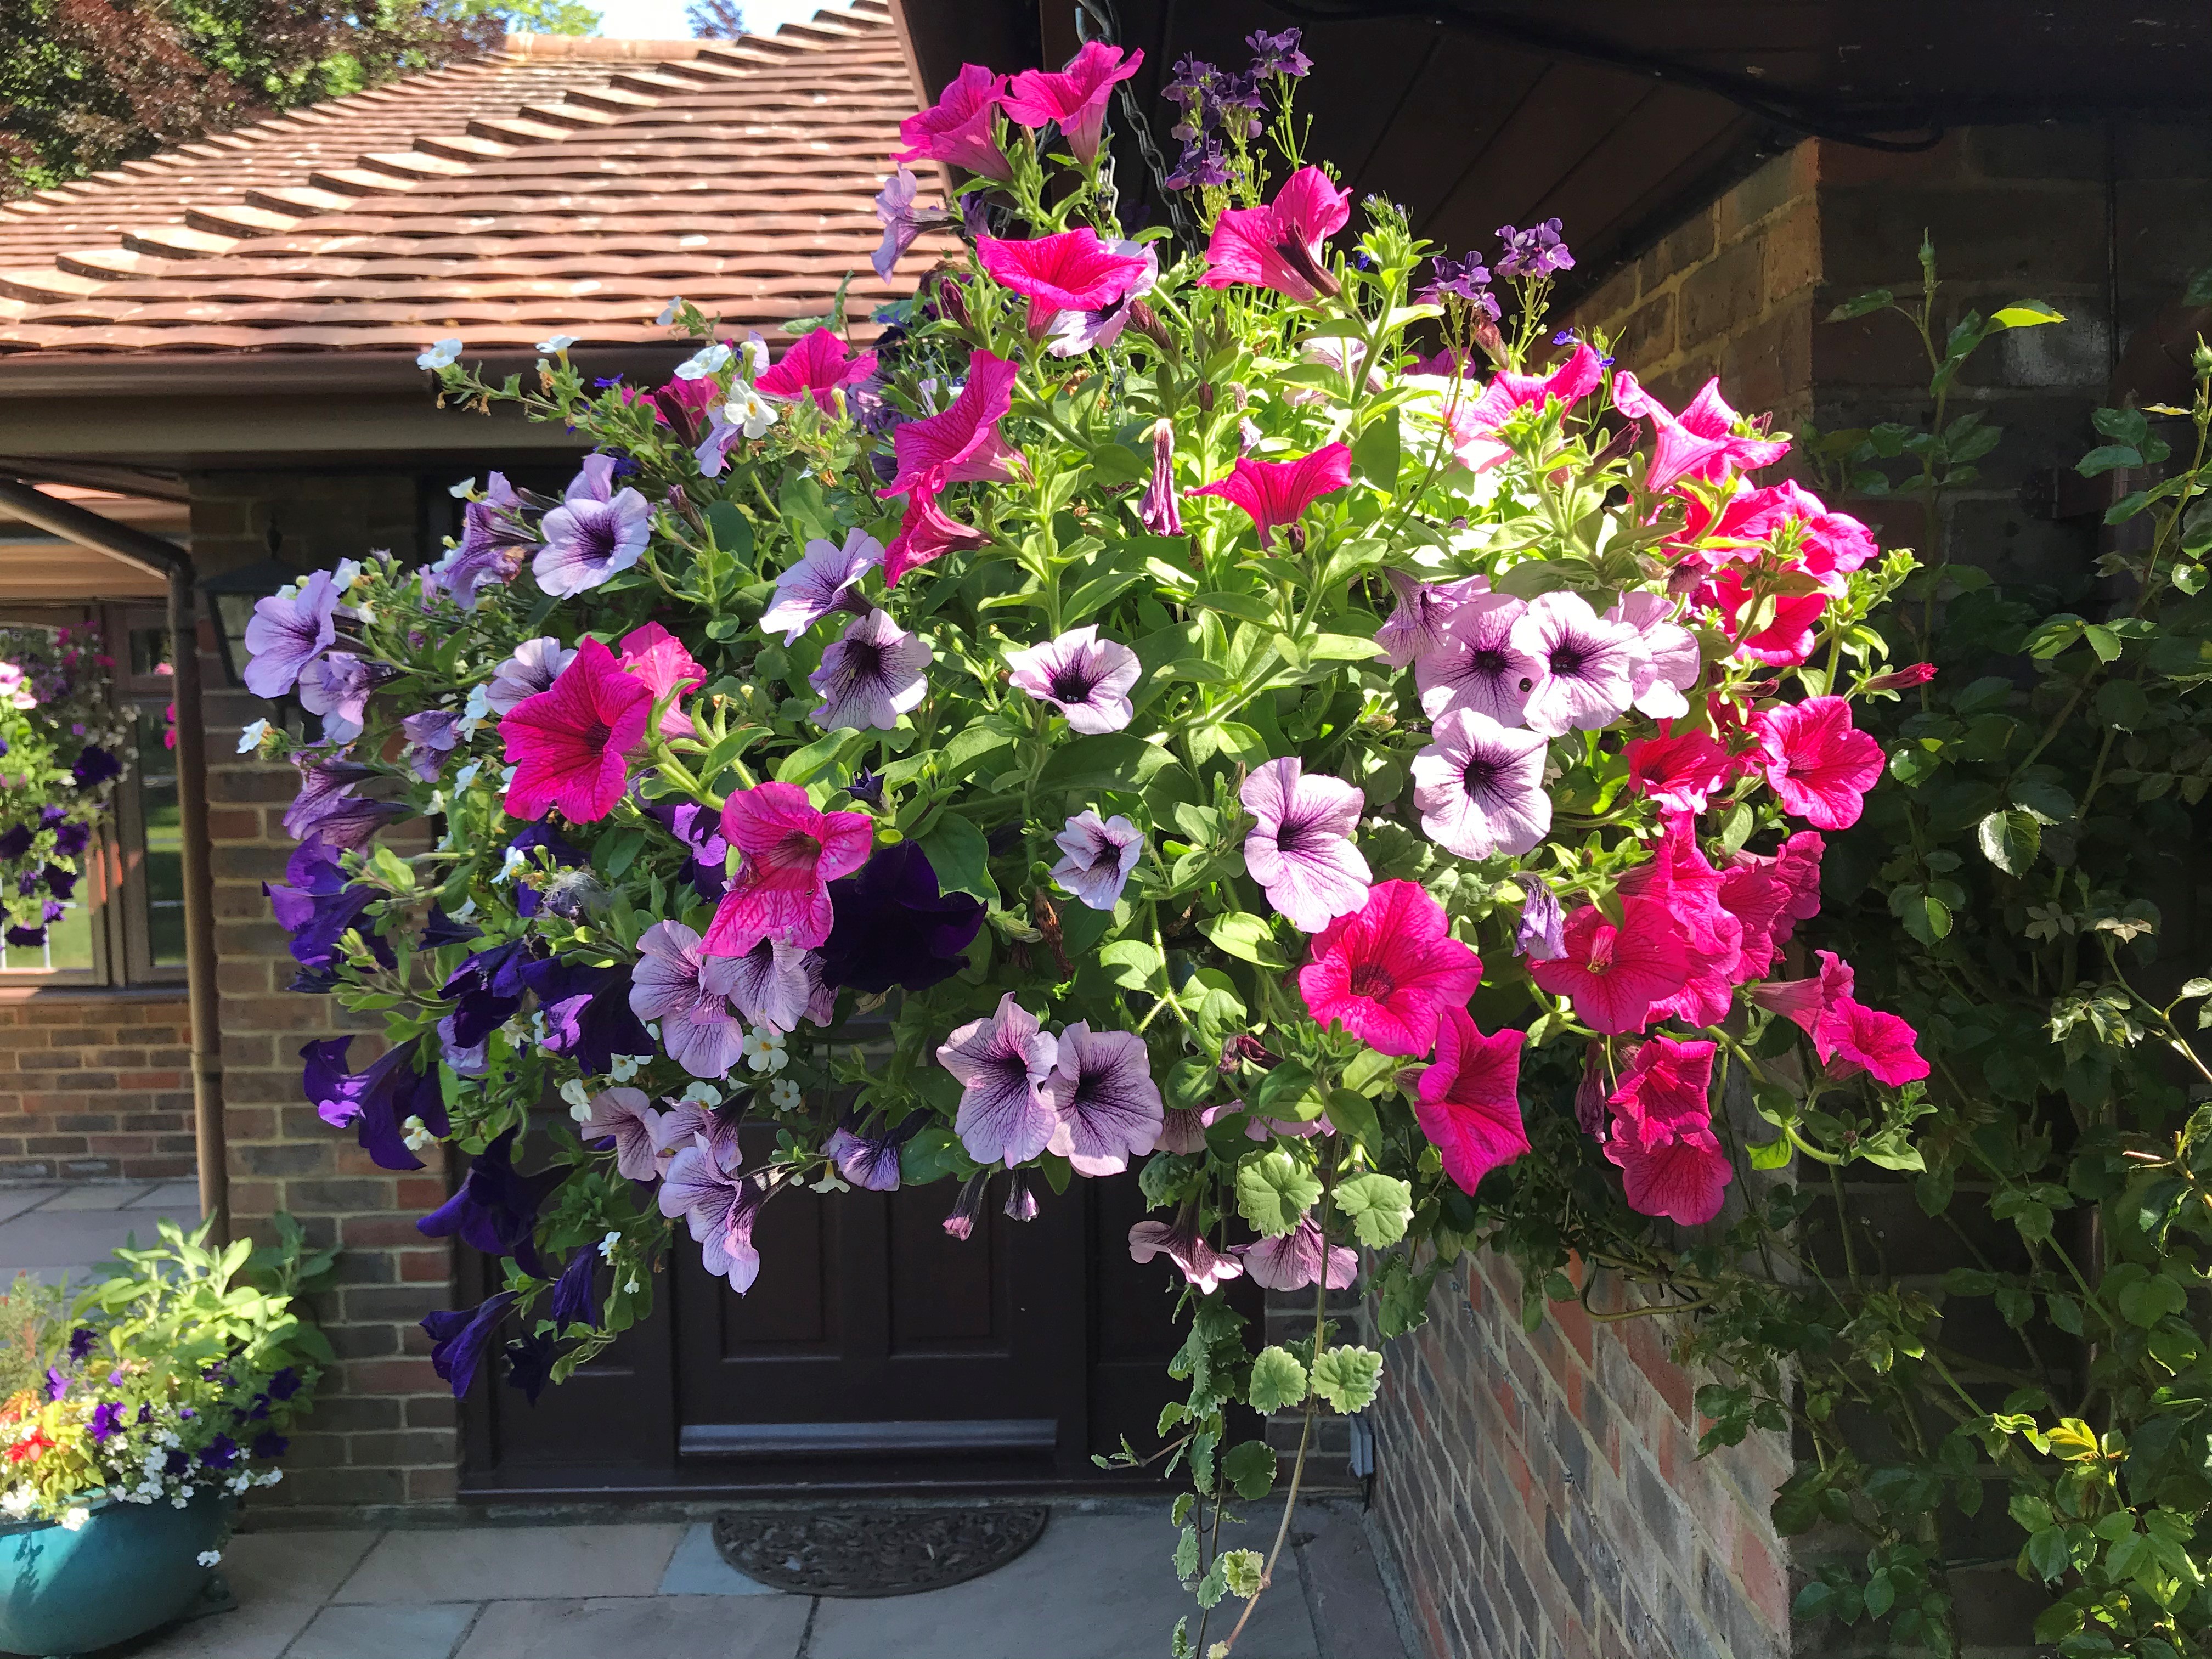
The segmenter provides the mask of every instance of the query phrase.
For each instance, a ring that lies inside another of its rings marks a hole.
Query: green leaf
[[[1187,1586],[1199,1576],[1200,1540],[1195,1528],[1186,1524],[1181,1530],[1174,1557],[1174,1564],[1179,1577]]]
[[[1258,1551],[1248,1547],[1224,1552],[1218,1562],[1230,1595],[1248,1601],[1261,1595],[1266,1560]],[[1264,1487],[1261,1493],[1243,1493],[1248,1498],[1264,1495]]]
[[[2136,467],[2142,465],[2143,458],[2135,447],[2124,445],[2105,445],[2092,450],[2077,463],[2076,471],[2084,477],[2095,477],[2122,467]]]
[[[776,781],[802,786],[809,784],[834,763],[846,745],[857,734],[842,729],[824,735],[784,757],[776,765],[774,775]]]
[[[1302,1161],[1280,1148],[1245,1158],[1237,1169],[1236,1188],[1239,1212],[1255,1230],[1271,1237],[1289,1234],[1322,1195],[1321,1181]]]
[[[1254,1357],[1246,1398],[1252,1409],[1265,1414],[1303,1403],[1310,1389],[1308,1374],[1298,1360],[1281,1346],[1270,1345]]]
[[[1352,1222],[1359,1243],[1374,1249],[1394,1243],[1404,1237],[1413,1215],[1412,1188],[1407,1182],[1381,1173],[1365,1173],[1340,1182],[1333,1191],[1333,1202]]]
[[[1229,955],[1267,969],[1282,969],[1289,963],[1276,945],[1269,922],[1249,912],[1231,912],[1200,919],[1199,929],[1214,946]]]
[[[1038,777],[1039,793],[1109,788],[1137,790],[1175,758],[1168,750],[1127,731],[1097,735],[1070,737],[1058,744]]]
[[[1198,607],[1223,612],[1243,619],[1272,627],[1279,621],[1276,608],[1269,602],[1257,595],[1217,591],[1199,592],[1188,603]]]
[[[1312,1091],[1316,1078],[1310,1069],[1301,1062],[1288,1060],[1268,1070],[1247,1099],[1255,1114],[1279,1118],[1311,1118],[1318,1115],[1322,1106],[1316,1102],[1302,1110]]]
[[[2033,863],[2041,846],[2041,830],[2036,817],[2026,811],[1994,811],[1982,819],[1978,827],[1978,841],[1985,857],[2000,869],[2015,877],[2024,875]]]
[[[1278,1454],[1263,1441],[1251,1439],[1232,1448],[1220,1459],[1220,1473],[1230,1481],[1242,1498],[1251,1502],[1265,1497],[1276,1480],[1279,1465]]]
[[[2070,821],[2077,809],[2073,796],[2053,779],[2031,775],[2014,780],[2010,792],[2012,804],[2027,812],[2046,825]]]
[[[2001,330],[2031,327],[2063,322],[2067,319],[2053,307],[2039,301],[2027,300],[2016,301],[1993,313],[1989,320],[1990,326]]]
[[[716,547],[742,562],[751,560],[755,542],[753,528],[749,519],[733,504],[719,501],[708,504],[702,513]]]
[[[2122,678],[2107,680],[2098,690],[2094,701],[2094,710],[2100,721],[2130,733],[2139,731],[2150,720],[2150,707],[2148,696],[2137,682]]]
[[[2155,1276],[2125,1285],[2118,1293],[2117,1300],[2123,1316],[2137,1328],[2148,1329],[2162,1317],[2180,1313],[2187,1302],[2183,1285],[2169,1277]]]
[[[1786,1167],[1794,1155],[1794,1147],[1787,1135],[1765,1144],[1753,1144],[1747,1148],[1751,1166],[1756,1170],[1773,1170]]]
[[[1351,1415],[1364,1409],[1378,1394],[1383,1357],[1359,1346],[1329,1348],[1317,1358],[1310,1376],[1314,1392],[1338,1412]]]
[[[1098,960],[1112,970],[1108,976],[1112,983],[1131,989],[1158,988],[1164,987],[1164,962],[1159,953],[1148,941],[1124,939],[1112,941],[1099,949]]]
[[[2031,1535],[2024,1552],[2029,1565],[2045,1583],[2054,1582],[2067,1571],[2070,1565],[2070,1552],[2064,1530],[2056,1525],[2044,1528]]]
[[[1373,420],[1351,447],[1354,468],[1371,483],[1387,494],[1395,491],[1400,469],[1401,452],[1399,422],[1395,409],[1389,409]]]
[[[1328,1115],[1338,1131],[1370,1147],[1381,1145],[1382,1137],[1380,1121],[1374,1105],[1368,1098],[1348,1089],[1337,1089],[1329,1092]]]
[[[984,834],[965,817],[950,812],[942,814],[918,841],[937,875],[941,892],[964,892],[994,906],[999,902],[1000,893],[988,871],[988,844]]]
[[[2192,307],[2212,306],[2212,268],[2197,274],[2189,283],[2183,296],[2183,304]]]
[[[1149,478],[1151,468],[1150,462],[1127,446],[1109,442],[1096,446],[1090,451],[1089,464],[1094,483],[1104,486],[1136,483]]]
[[[1886,289],[1877,289],[1859,295],[1833,307],[1825,320],[1832,323],[1852,319],[1872,313],[1893,303],[1894,296],[1892,291]]]

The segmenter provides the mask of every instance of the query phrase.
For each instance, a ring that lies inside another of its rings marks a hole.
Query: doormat
[[[851,1598],[899,1595],[941,1588],[988,1573],[1019,1556],[1042,1534],[1050,1512],[1042,1506],[968,1508],[888,1508],[805,1514],[788,1511],[726,1511],[715,1519],[712,1534],[719,1552],[732,1566],[757,1582],[797,1594]]]

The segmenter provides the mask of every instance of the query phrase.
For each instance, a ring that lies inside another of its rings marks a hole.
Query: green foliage
[[[69,1299],[61,1285],[19,1270],[5,1294],[0,1296],[0,1400],[40,1383],[66,1335],[65,1316]]]

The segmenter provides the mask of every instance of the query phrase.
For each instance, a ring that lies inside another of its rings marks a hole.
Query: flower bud
[[[1936,678],[1937,671],[1933,664],[1923,662],[1866,679],[1860,688],[1865,691],[1882,691],[1900,690],[1925,684]]]
[[[1478,319],[1472,331],[1474,342],[1491,360],[1497,368],[1503,368],[1510,366],[1510,361],[1499,328],[1495,321],[1486,317]]]
[[[1156,423],[1153,434],[1153,463],[1150,481],[1140,500],[1137,515],[1148,532],[1159,536],[1176,536],[1184,532],[1172,474],[1173,431],[1171,422],[1164,417]]]

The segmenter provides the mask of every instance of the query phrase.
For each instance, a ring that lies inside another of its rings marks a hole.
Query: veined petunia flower
[[[1055,124],[1078,161],[1089,164],[1099,150],[1108,103],[1116,84],[1135,75],[1143,60],[1143,52],[1135,49],[1124,55],[1115,47],[1100,40],[1086,41],[1062,71],[1025,70],[1013,76],[1000,101],[1009,119],[1032,130]]]
[[[1422,812],[1422,829],[1430,838],[1460,857],[1481,860],[1502,853],[1516,855],[1530,851],[1549,833],[1553,805],[1541,784],[1549,742],[1534,732],[1508,728],[1472,708],[1456,708],[1439,715],[1432,724],[1431,743],[1418,752],[1412,762],[1415,806]]]
[[[1043,1100],[1058,1117],[1046,1149],[1067,1159],[1077,1172],[1089,1177],[1115,1174],[1126,1170],[1132,1158],[1152,1151],[1163,1124],[1164,1103],[1152,1074],[1146,1044],[1141,1036],[1125,1031],[1091,1031],[1086,1021],[1069,1024],[1059,1036],[1054,1066],[1041,1085]]]
[[[1823,1018],[1831,1008],[1853,998],[1856,975],[1850,965],[1834,952],[1823,950],[1816,952],[1818,972],[1805,980],[1770,981],[1749,987],[1746,994],[1752,1002],[1768,1012],[1783,1015],[1816,1038]]]
[[[488,711],[504,716],[527,697],[549,689],[575,656],[575,647],[563,647],[556,638],[540,637],[525,641],[516,647],[514,654],[497,664],[484,690],[483,702]]]
[[[1433,1047],[1446,1009],[1465,1006],[1481,978],[1481,963],[1473,949],[1450,936],[1443,908],[1419,884],[1393,879],[1375,885],[1361,911],[1335,919],[1313,939],[1310,961],[1298,970],[1298,987],[1312,1018],[1325,1029],[1334,1021],[1372,1048],[1393,1055],[1426,1055]]]
[[[1011,164],[996,146],[993,117],[1006,92],[1006,78],[981,65],[967,64],[946,87],[935,105],[900,122],[900,137],[906,147],[892,154],[894,161],[942,161],[992,179],[1006,183],[1012,178]]]
[[[731,963],[727,998],[746,1023],[782,1034],[796,1030],[800,1020],[822,1012],[821,959],[817,953],[774,939],[763,939],[741,957],[715,959]]]
[[[794,401],[810,395],[822,414],[834,417],[839,414],[838,392],[874,374],[878,359],[873,351],[854,353],[832,328],[811,329],[791,346],[774,367],[757,375],[752,386],[763,397],[780,401]]]
[[[1910,1024],[1899,1017],[1864,1006],[1847,994],[1832,1000],[1818,1018],[1813,1030],[1815,1049],[1832,1077],[1846,1079],[1863,1070],[1887,1086],[1895,1087],[1929,1077],[1931,1067],[1917,1049],[1917,1035]]]
[[[901,1184],[901,1149],[925,1125],[928,1114],[912,1110],[896,1124],[870,1133],[858,1114],[848,1114],[824,1144],[824,1152],[845,1180],[862,1190],[882,1192],[897,1191]]]
[[[822,538],[809,539],[800,560],[778,574],[775,599],[762,616],[759,625],[765,633],[783,629],[785,644],[794,643],[811,625],[835,611],[864,605],[856,591],[867,572],[884,562],[883,544],[857,527],[848,533],[842,545]]]
[[[1564,912],[1558,897],[1544,878],[1530,870],[1518,872],[1515,880],[1523,889],[1524,896],[1516,927],[1514,951],[1534,962],[1556,960],[1565,956]]]
[[[700,935],[681,922],[664,919],[648,928],[637,942],[640,954],[629,994],[629,1007],[641,1019],[659,1022],[661,1045],[671,1059],[693,1077],[715,1079],[726,1076],[742,1052],[744,1028],[731,1012],[728,1000],[738,975],[738,959],[702,957]]]
[[[460,717],[451,710],[430,709],[404,716],[401,726],[405,742],[402,755],[416,777],[424,781],[435,781],[441,772],[443,757],[452,752],[459,739],[456,727]]]
[[[1349,190],[1335,187],[1317,167],[1303,167],[1286,179],[1272,202],[1261,207],[1223,211],[1211,234],[1201,285],[1221,289],[1242,283],[1269,289],[1306,304],[1337,291],[1338,283],[1326,267],[1323,246],[1328,237],[1343,228],[1349,218]]]
[[[952,222],[952,216],[941,208],[916,210],[915,201],[920,185],[917,178],[906,166],[899,165],[875,198],[876,213],[884,228],[884,238],[872,258],[872,264],[881,280],[890,282],[896,265],[923,232]]]
[[[1142,670],[1136,653],[1123,644],[1099,638],[1096,625],[1084,625],[1038,646],[1006,653],[1012,685],[1037,701],[1050,703],[1067,719],[1071,732],[1091,736],[1127,727],[1134,710],[1129,696]]]
[[[628,756],[643,739],[653,695],[638,678],[624,673],[606,646],[587,636],[550,689],[523,700],[499,723],[507,760],[518,769],[505,797],[505,810],[513,817],[535,820],[556,807],[574,823],[594,822],[608,815],[628,786]]]
[[[1415,1112],[1421,1131],[1439,1151],[1445,1171],[1462,1190],[1473,1195],[1485,1176],[1530,1150],[1518,1097],[1518,1071],[1525,1033],[1510,1028],[1486,1037],[1463,1007],[1447,1009],[1439,1030],[1435,1062],[1420,1075]]]
[[[1605,621],[1629,625],[1637,635],[1631,643],[1631,687],[1635,709],[1656,719],[1679,719],[1689,713],[1685,692],[1695,686],[1703,672],[1703,656],[1696,636],[1674,621],[1675,602],[1664,595],[1637,589],[1626,593],[1606,613]]]
[[[1328,1289],[1348,1289],[1356,1280],[1358,1260],[1354,1251],[1344,1246],[1324,1246],[1324,1237],[1310,1215],[1301,1215],[1296,1225],[1287,1233],[1231,1247],[1230,1254],[1237,1258],[1252,1280],[1266,1290],[1288,1291],[1310,1288],[1326,1274]]]
[[[1128,1235],[1131,1260],[1142,1266],[1163,1252],[1170,1256],[1188,1282],[1202,1294],[1211,1294],[1221,1283],[1243,1275],[1243,1266],[1230,1255],[1218,1252],[1198,1232],[1194,1211],[1187,1206],[1173,1224],[1159,1221],[1143,1221],[1133,1225]]]
[[[1607,1158],[1623,1170],[1624,1194],[1632,1209],[1689,1226],[1710,1221],[1720,1212],[1733,1171],[1729,1159],[1713,1133],[1708,1097],[1716,1044],[1710,1041],[1681,1041],[1659,1036],[1641,1045],[1607,1103],[1613,1109],[1613,1130],[1603,1149]]]
[[[1139,301],[1155,288],[1158,275],[1158,250],[1150,245],[1115,239],[1105,243],[1110,252],[1140,258],[1145,269],[1116,296],[1097,307],[1060,312],[1047,329],[1048,355],[1066,358],[1114,343],[1131,319],[1139,318]]]
[[[500,471],[489,474],[486,498],[469,501],[464,509],[463,531],[455,547],[434,568],[437,582],[464,609],[473,609],[487,584],[507,585],[514,580],[527,554],[539,544],[538,533],[520,515],[525,502]]]
[[[730,793],[723,808],[723,835],[741,853],[741,861],[701,946],[706,956],[744,956],[764,937],[811,949],[829,939],[834,917],[828,883],[859,869],[867,858],[873,836],[873,822],[862,813],[819,811],[796,785],[771,781]]]
[[[1240,787],[1239,800],[1256,820],[1243,848],[1248,872],[1265,889],[1270,904],[1304,932],[1318,933],[1336,917],[1358,911],[1368,900],[1371,875],[1369,866],[1351,839],[1365,802],[1363,790],[1341,780],[1324,775],[1304,775],[1298,757],[1271,759],[1253,770]]]
[[[1489,592],[1487,578],[1477,575],[1437,586],[1393,568],[1382,572],[1396,596],[1396,606],[1374,637],[1392,667],[1419,666],[1427,659],[1446,648],[1444,629],[1460,605]]]
[[[1652,1006],[1680,993],[1687,980],[1686,945],[1680,927],[1664,905],[1648,897],[1628,897],[1622,902],[1623,923],[1617,927],[1595,906],[1584,906],[1568,917],[1564,935],[1566,953],[1559,959],[1531,963],[1530,972],[1539,987],[1550,994],[1571,996],[1577,1016],[1596,1032],[1613,1034],[1641,1031],[1650,1021]]]
[[[1601,621],[1578,593],[1557,590],[1534,599],[1512,629],[1516,649],[1542,664],[1546,672],[1532,690],[1522,716],[1529,729],[1556,737],[1569,730],[1594,730],[1612,723],[1632,702],[1635,630],[1626,623]]]
[[[563,598],[599,586],[637,562],[649,539],[652,508],[637,489],[614,487],[616,457],[597,453],[585,457],[580,471],[567,488],[562,504],[548,511],[540,523],[541,546],[532,561],[532,571],[542,590]]]
[[[835,920],[830,938],[821,949],[825,983],[879,995],[896,987],[917,992],[950,978],[966,963],[966,953],[980,929],[986,912],[980,900],[964,892],[941,893],[936,872],[919,843],[905,840],[877,850],[857,874],[843,877],[830,885]]]
[[[1547,664],[1516,640],[1516,628],[1529,608],[1524,601],[1506,594],[1469,593],[1449,606],[1437,628],[1436,646],[1414,658],[1415,678],[1424,711],[1433,719],[1453,708],[1470,708],[1505,726],[1521,726],[1531,697],[1547,673]]]
[[[919,706],[928,691],[925,672],[934,658],[929,644],[897,626],[885,611],[872,609],[850,623],[838,641],[824,649],[821,666],[807,680],[823,700],[808,716],[822,729],[896,729],[902,716]]]
[[[917,489],[934,495],[946,483],[1004,476],[1003,449],[997,428],[1011,406],[1012,388],[1018,373],[1018,365],[980,349],[971,355],[967,377],[952,404],[939,414],[902,422],[892,434],[896,471],[887,486],[878,492],[884,499]]]
[[[298,674],[297,690],[303,708],[322,717],[323,736],[331,742],[345,744],[362,734],[367,702],[376,688],[400,671],[354,653],[332,651],[308,660]],[[120,770],[105,750],[88,743],[72,770],[81,787],[90,787]],[[114,769],[96,777],[90,775],[100,760]]]
[[[291,691],[306,665],[336,641],[335,617],[340,597],[329,572],[318,570],[301,580],[293,596],[272,595],[258,599],[243,637],[250,659],[243,676],[246,688],[258,696],[274,699]]]
[[[1054,315],[1063,311],[1090,312],[1103,309],[1124,298],[1148,269],[1141,252],[1121,252],[1087,227],[1022,240],[982,237],[977,243],[977,261],[1000,285],[1029,300],[1028,326],[1032,337],[1040,337]]]
[[[617,1173],[632,1181],[650,1182],[659,1177],[659,1132],[665,1115],[653,1109],[642,1090],[617,1086],[605,1089],[592,1097],[576,1127],[578,1137],[586,1144],[611,1138],[616,1151]]]
[[[1695,729],[1675,733],[1663,726],[1660,736],[1630,740],[1624,750],[1631,787],[1669,811],[1695,814],[1705,812],[1713,793],[1724,787],[1734,770],[1727,750],[1708,732]]]
[[[1173,475],[1173,428],[1170,421],[1164,417],[1156,422],[1153,433],[1153,459],[1150,477],[1137,509],[1138,519],[1148,532],[1161,536],[1179,536],[1184,532]]]
[[[1774,708],[1754,715],[1750,725],[1760,744],[1759,762],[1767,781],[1784,809],[1825,831],[1847,829],[1861,817],[1864,794],[1880,780],[1884,764],[1883,749],[1875,738],[1854,728],[1849,703],[1841,696],[1824,696]]]
[[[1684,983],[1680,990],[1651,1006],[1653,1018],[1675,1017],[1695,1025],[1717,1024],[1728,1017],[1737,966],[1741,958],[1743,936],[1741,921],[1721,902],[1724,878],[1707,860],[1695,835],[1693,820],[1686,814],[1672,814],[1650,861],[1628,872],[1620,881],[1620,893],[1652,899],[1663,906],[1675,924],[1684,944]]]
[[[933,562],[948,551],[971,550],[988,544],[988,534],[951,518],[942,510],[934,494],[919,489],[910,495],[898,532],[885,555],[884,564],[886,586],[896,586],[905,573]]]
[[[680,696],[705,684],[705,669],[692,658],[682,641],[657,623],[647,623],[624,636],[621,642],[621,666],[645,684],[656,702],[668,702],[658,727],[664,736],[692,736],[695,727],[676,703]]]
[[[1188,497],[1217,496],[1243,510],[1252,519],[1261,548],[1272,547],[1273,529],[1296,523],[1315,500],[1343,488],[1350,481],[1351,450],[1340,441],[1293,461],[1274,462],[1239,458],[1228,477],[1185,490]]]
[[[1778,666],[1793,666],[1806,660],[1814,647],[1814,630],[1828,605],[1828,594],[1820,591],[1763,594],[1744,580],[1744,567],[1730,566],[1695,590],[1693,602],[1719,612],[1741,658]],[[1747,631],[1747,614],[1765,617],[1754,631]],[[1771,599],[1771,611],[1761,604],[1762,599]]]
[[[1050,872],[1053,879],[1089,908],[1112,911],[1129,876],[1144,853],[1144,835],[1124,816],[1102,820],[1095,810],[1087,808],[1067,819],[1064,829],[1054,837],[1064,857]]]
[[[1011,992],[1003,994],[994,1015],[958,1026],[936,1051],[939,1062],[963,1086],[954,1128],[969,1156],[986,1166],[1003,1161],[1011,1168],[1042,1153],[1058,1126],[1059,1117],[1042,1091],[1057,1060],[1058,1040],[1041,1030],[1038,1019],[1018,1006]]]
[[[702,1260],[708,1273],[727,1278],[733,1290],[744,1295],[758,1276],[759,1256],[751,1242],[751,1226],[769,1191],[761,1178],[739,1173],[741,1155],[734,1135],[714,1139],[700,1133],[690,1145],[676,1150],[657,1198],[663,1216],[684,1218],[693,1239],[702,1245]]]

